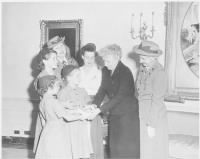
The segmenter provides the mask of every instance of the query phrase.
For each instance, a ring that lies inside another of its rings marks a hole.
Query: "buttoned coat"
[[[136,92],[139,103],[140,126],[140,149],[141,153],[140,158],[143,159],[158,159],[156,158],[163,159],[168,159],[168,134],[167,113],[166,108],[164,102],[164,98],[166,94],[167,90],[167,75],[164,69],[161,64],[156,61],[151,69],[147,69],[141,65],[140,69],[139,69],[137,78],[136,83],[136,88],[137,88]],[[155,136],[152,138],[148,136],[147,127],[148,126],[155,128]]]
[[[138,74],[136,82],[136,97],[138,98],[139,104],[139,112],[140,118],[144,120],[147,124],[153,127],[157,127],[158,120],[166,115],[166,108],[164,102],[164,98],[167,92],[167,75],[162,66],[157,62],[156,62],[151,69],[147,70],[141,64]]]
[[[100,108],[101,112],[105,114],[109,113],[110,114],[108,118],[109,143],[110,157],[113,158],[139,158],[139,121],[138,106],[138,102],[135,96],[135,92],[134,81],[132,74],[128,67],[127,67],[121,62],[119,62],[114,71],[112,75],[110,71],[105,67],[102,70],[102,82],[99,90],[95,98],[94,103],[100,106],[106,94],[110,100],[103,104]]]

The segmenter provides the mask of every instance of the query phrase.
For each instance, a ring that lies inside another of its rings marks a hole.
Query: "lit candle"
[[[154,26],[154,12],[152,12],[152,29]]]
[[[134,12],[131,17],[131,32],[135,32],[134,31],[133,25],[135,24],[133,24],[134,20]]]
[[[140,13],[140,28],[141,30],[141,26],[143,13]]]

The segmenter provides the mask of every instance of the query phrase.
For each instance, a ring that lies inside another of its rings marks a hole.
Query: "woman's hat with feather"
[[[46,44],[48,48],[53,48],[60,43],[63,43],[65,39],[65,37],[64,37],[54,36],[56,37],[51,38]]]

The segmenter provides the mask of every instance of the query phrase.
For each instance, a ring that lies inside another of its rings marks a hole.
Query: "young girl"
[[[80,71],[77,66],[69,65],[67,66],[66,66],[62,69],[61,74],[64,80],[64,85],[65,85],[58,95],[58,99],[61,101],[66,101],[68,102],[68,106],[66,108],[73,111],[79,108],[86,112],[88,114],[93,112],[95,108],[94,105],[87,105],[90,103],[90,99],[88,95],[85,90],[85,89],[79,87],[80,79]],[[76,121],[74,122],[68,122],[67,125],[67,130],[69,125],[70,127],[70,133],[72,148],[73,157],[74,159],[85,158],[89,158],[93,151],[92,150],[91,139],[88,132],[89,132],[88,125],[88,121]]]
[[[57,100],[55,96],[58,92],[60,88],[60,83],[56,78],[56,76],[48,75],[47,75],[38,79],[37,85],[38,91],[43,98],[42,99],[39,106],[40,111],[39,115],[41,118],[43,128],[36,153],[35,159],[72,159],[72,158],[69,129],[67,131],[66,126],[64,120],[71,121],[82,119],[82,118],[81,114],[77,113],[72,114],[67,112],[64,108],[62,104]]]

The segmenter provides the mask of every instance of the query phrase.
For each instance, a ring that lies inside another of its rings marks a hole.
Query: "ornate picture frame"
[[[182,53],[180,39],[181,41],[181,31],[183,23],[183,21],[188,9],[193,2],[167,2],[166,5],[166,16],[166,47],[165,68],[168,74],[169,81],[168,84],[168,94],[172,96],[177,96],[183,99],[192,100],[199,100],[199,78],[190,70],[185,61]]]
[[[65,37],[65,42],[67,46],[69,46],[71,52],[71,56],[75,58],[76,58],[77,54],[77,52],[80,48],[81,47],[82,35],[82,26],[83,22],[82,19],[78,19],[76,20],[41,20],[40,23],[41,35],[41,39],[40,48],[42,48],[42,47],[48,40],[57,35],[61,37]]]

